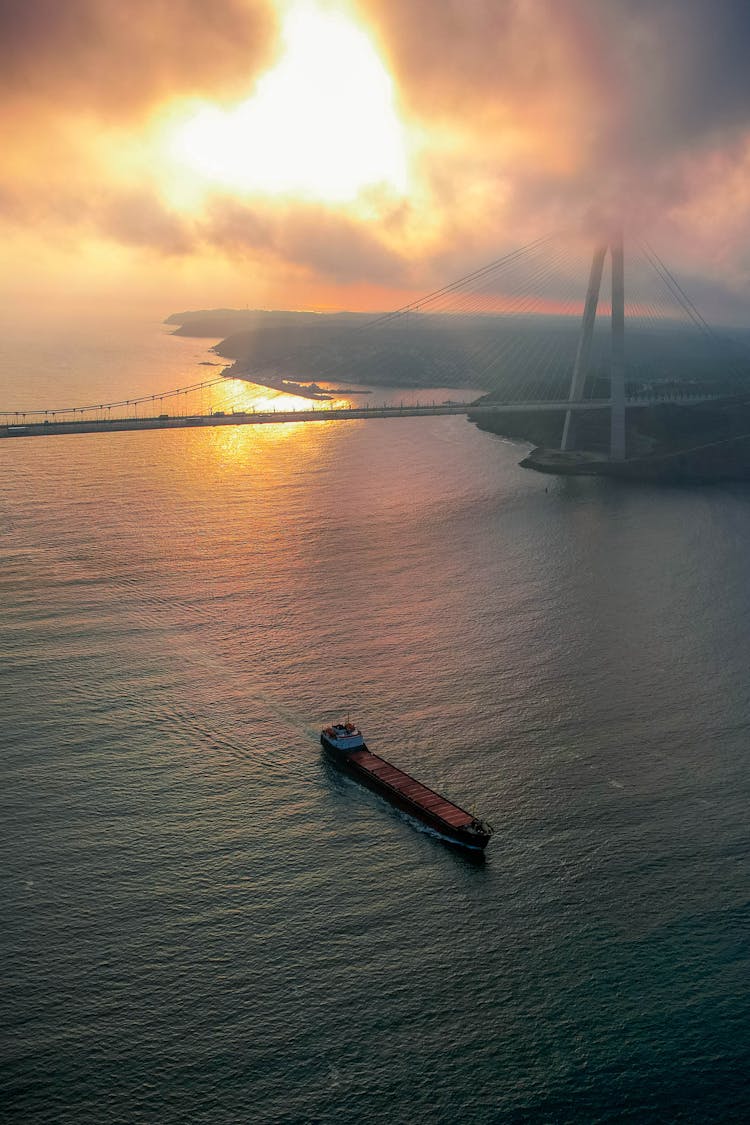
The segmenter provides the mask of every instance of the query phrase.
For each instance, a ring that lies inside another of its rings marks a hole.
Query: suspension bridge
[[[369,372],[377,384],[387,372],[394,384],[416,380],[426,386],[479,386],[489,392],[476,402],[416,402],[375,406],[346,403],[346,391],[332,392],[326,401],[291,400],[283,395],[262,409],[247,402],[248,383],[265,381],[251,360],[240,361],[219,376],[166,391],[127,397],[114,402],[29,410],[0,410],[0,438],[210,426],[252,425],[468,414],[475,421],[501,416],[542,414],[560,417],[559,456],[575,455],[586,438],[583,416],[607,412],[609,421],[608,460],[620,463],[628,455],[626,413],[630,408],[667,403],[694,405],[744,388],[747,363],[736,347],[713,330],[660,257],[646,244],[628,259],[627,279],[622,237],[619,233],[593,247],[585,291],[582,281],[591,247],[579,242],[572,251],[563,239],[541,238],[395,311],[346,326],[320,318],[313,332],[285,350],[272,341],[270,354],[255,346],[257,367],[324,380],[367,384]],[[609,296],[602,292],[606,267],[609,271]],[[284,383],[276,373],[272,385],[283,391]],[[315,383],[314,399],[324,397]]]

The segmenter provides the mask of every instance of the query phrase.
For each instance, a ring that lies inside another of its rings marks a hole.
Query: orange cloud
[[[213,0],[209,6],[201,0],[118,0],[117,4],[95,0],[0,0],[0,89],[5,105],[32,104],[45,113],[81,111],[97,117],[120,120],[147,110],[153,103],[178,94],[208,93],[218,98],[245,89],[261,63],[268,59],[273,42],[275,21],[272,8],[261,0]]]
[[[73,271],[84,242],[151,271],[163,260],[165,278],[181,271],[235,280],[246,300],[248,281],[272,303],[342,304],[370,300],[380,307],[411,292],[432,288],[537,235],[573,224],[599,226],[616,210],[637,226],[658,224],[666,256],[719,285],[719,270],[739,292],[747,283],[747,153],[750,149],[750,73],[743,51],[750,38],[750,9],[737,0],[521,0],[340,0],[336,10],[356,16],[373,37],[394,78],[395,99],[409,144],[409,178],[401,194],[364,193],[345,205],[317,203],[288,191],[282,196],[204,186],[193,201],[185,173],[186,205],[166,189],[154,140],[157,122],[190,97],[230,108],[249,96],[282,50],[278,30],[285,7],[266,0],[148,0],[0,0],[0,120],[4,135],[0,211],[7,244],[44,239],[47,259],[56,247]],[[315,58],[310,81],[326,68]]]

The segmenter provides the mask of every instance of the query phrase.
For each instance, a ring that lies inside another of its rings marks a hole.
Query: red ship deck
[[[388,762],[365,749],[348,753],[347,758],[365,771],[432,814],[440,818],[455,829],[471,824],[473,819],[472,815],[433,791]]]

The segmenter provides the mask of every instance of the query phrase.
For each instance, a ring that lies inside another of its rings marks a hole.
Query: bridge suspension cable
[[[518,261],[531,252],[552,242],[554,235],[549,235],[537,239],[452,282],[385,314],[380,315],[360,326],[360,330],[366,330],[416,311],[423,311],[425,307],[434,305],[449,295],[466,289],[474,283],[494,276],[509,265]]]
[[[262,382],[271,369],[277,391],[285,378],[362,384],[382,382],[386,371],[394,383],[425,387],[471,387],[489,393],[497,403],[558,401],[567,397],[576,352],[591,247],[587,240],[568,231],[538,238],[390,312],[375,316],[321,317],[301,330],[274,336],[268,348],[256,340],[255,360],[226,369],[221,375],[155,393],[132,396],[105,403],[21,411],[0,411],[7,416],[72,416],[140,408],[147,403],[163,404],[182,398],[186,413],[188,401],[222,387],[222,410],[242,405],[245,392],[232,384],[232,378]],[[747,378],[747,362],[736,347],[714,330],[654,248],[646,242],[625,247],[627,375],[632,390],[649,393],[672,382],[721,387]],[[588,373],[581,392],[584,398],[608,398],[611,303],[603,296],[593,330]]]
[[[225,383],[222,376],[211,379],[168,390],[110,402],[66,407],[34,409],[30,408],[23,411],[0,411],[1,414],[18,416],[25,415],[66,414],[85,413],[104,410],[110,410],[126,406],[137,406],[152,402],[170,398],[200,390],[204,390]]]

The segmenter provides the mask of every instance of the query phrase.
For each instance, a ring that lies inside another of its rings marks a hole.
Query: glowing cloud
[[[406,190],[407,176],[404,138],[396,112],[391,80],[367,35],[340,13],[323,11],[313,3],[300,3],[288,10],[283,27],[284,52],[278,65],[259,82],[255,95],[229,112],[206,104],[174,129],[167,143],[172,160],[211,186],[243,193],[276,196],[294,195],[334,203],[352,201],[365,188],[382,184],[399,195]]]
[[[384,308],[446,282],[536,236],[620,210],[632,228],[652,229],[663,256],[683,275],[747,302],[750,216],[750,71],[745,58],[750,29],[748,0],[426,0],[210,0],[0,0],[0,234],[0,265],[20,300],[38,301],[41,292],[101,295],[106,286],[172,305],[247,302],[280,306]]]

